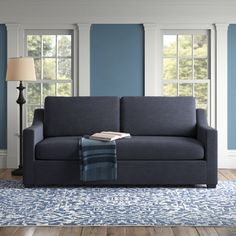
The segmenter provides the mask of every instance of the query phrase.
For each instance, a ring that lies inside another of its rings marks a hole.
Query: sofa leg
[[[207,188],[216,188],[216,184],[207,184]]]

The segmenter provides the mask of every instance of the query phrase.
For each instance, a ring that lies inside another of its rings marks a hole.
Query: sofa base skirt
[[[26,187],[43,186],[149,186],[172,185],[186,185],[209,184],[217,184],[215,183],[207,183],[207,168],[206,161],[203,160],[189,161],[118,161],[117,166],[117,180],[113,181],[84,182],[80,180],[80,161],[45,161],[37,160],[32,163],[33,171],[29,172],[34,174],[27,174],[27,171],[24,172],[23,181]]]

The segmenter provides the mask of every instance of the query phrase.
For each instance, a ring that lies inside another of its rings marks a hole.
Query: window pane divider
[[[58,79],[60,80],[42,80],[30,81],[30,83],[71,83],[74,81],[70,79],[71,80],[67,79],[69,80],[62,80]]]
[[[195,60],[194,62],[194,37],[192,33],[192,46],[191,44],[192,48],[192,82],[193,80],[192,87],[192,96],[195,96],[194,82],[195,78],[194,67]]]
[[[177,81],[179,81],[179,36],[178,33],[176,37],[177,37],[176,41],[177,45],[176,44],[177,51],[177,55],[176,53],[177,59],[177,63],[176,68],[177,72],[176,73],[177,77]],[[179,96],[179,83],[177,83],[177,96]]]
[[[204,79],[206,80],[194,80],[196,81],[188,80],[178,80],[180,81],[176,80],[163,80],[164,85],[165,84],[176,83],[182,84],[189,83],[187,84],[193,83],[197,83],[195,84],[200,83],[209,83],[210,80],[208,79]]]
[[[41,61],[40,59],[41,65],[40,64],[41,68],[41,78],[40,78],[42,81],[43,77],[43,72],[44,68],[43,67],[43,61],[42,57],[43,53],[43,42],[42,35],[40,35],[41,45]],[[40,107],[44,106],[43,105],[43,86],[41,82],[40,87]]]

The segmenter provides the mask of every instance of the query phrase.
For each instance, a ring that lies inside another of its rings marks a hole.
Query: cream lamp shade
[[[35,69],[34,62],[33,58],[27,57],[20,57],[16,58],[9,58],[8,61],[8,65],[6,79],[8,81],[32,81],[36,80]]]

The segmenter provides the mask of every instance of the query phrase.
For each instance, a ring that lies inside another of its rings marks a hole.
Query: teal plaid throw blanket
[[[82,181],[96,181],[115,180],[117,177],[117,173],[116,150],[116,145],[115,141],[107,142],[95,140],[91,140],[86,138],[81,138],[79,142],[80,158],[81,160],[80,177]]]

